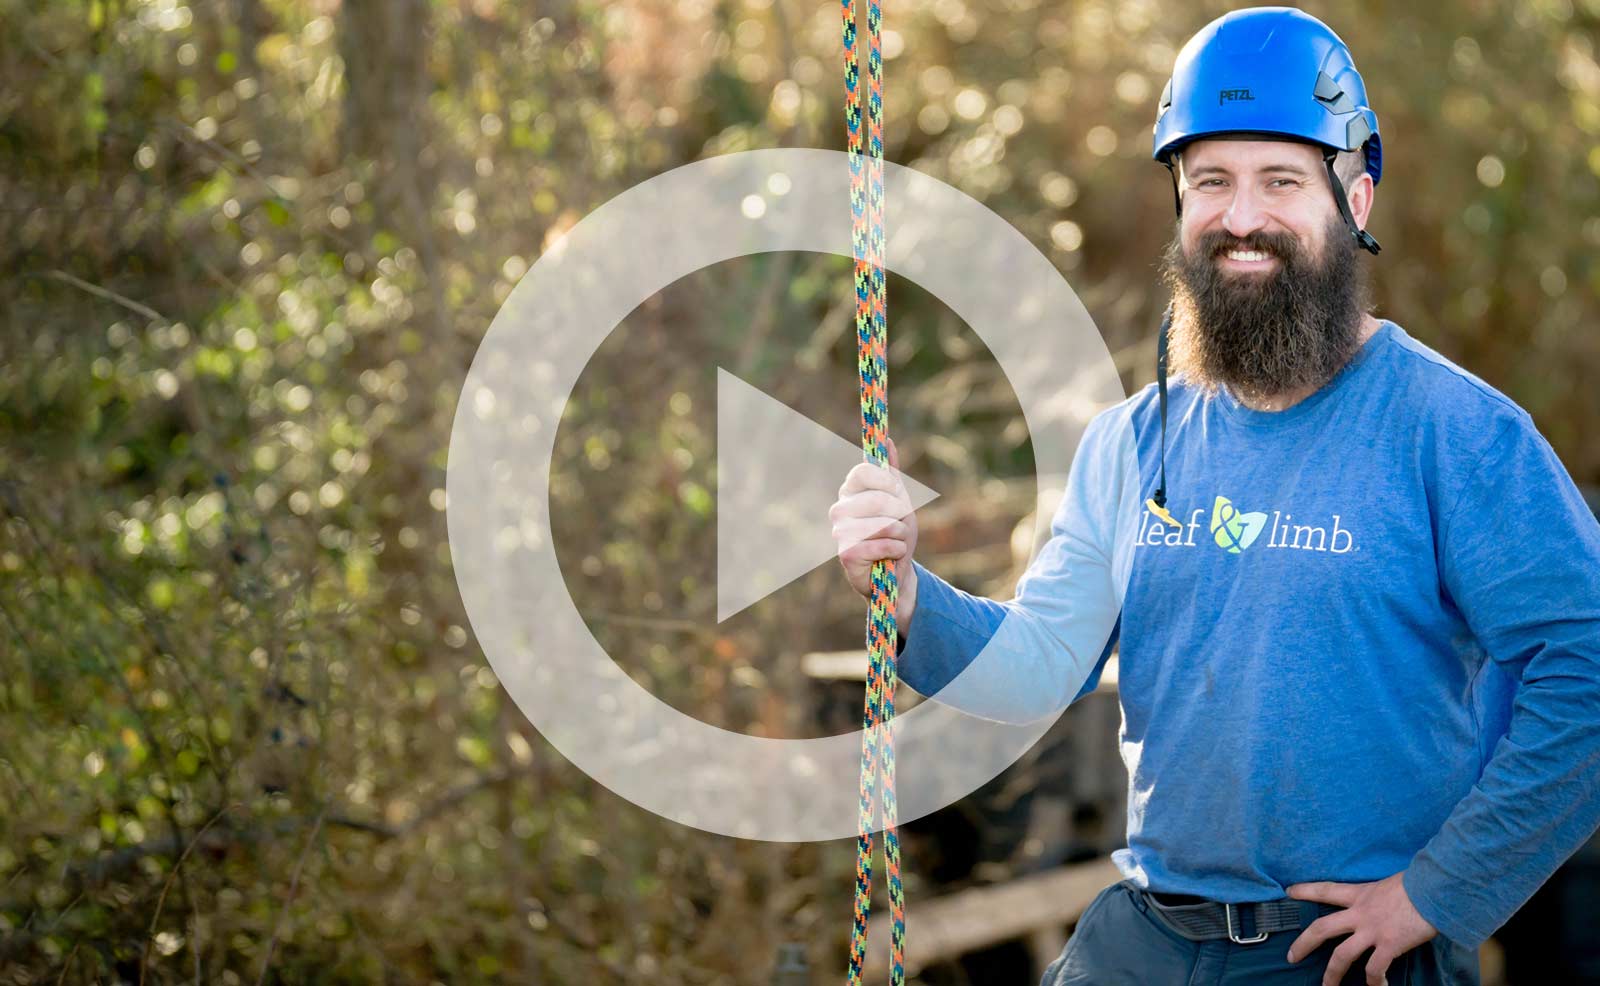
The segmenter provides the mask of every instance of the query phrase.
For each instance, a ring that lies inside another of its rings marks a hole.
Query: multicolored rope
[[[862,102],[857,47],[857,0],[842,0],[848,158],[851,175],[852,234],[863,448],[867,461],[888,465],[887,436],[886,294],[883,159],[881,18],[880,0],[867,0],[868,76],[866,155],[863,159]],[[880,793],[891,918],[891,985],[904,986],[904,899],[898,834],[894,745],[888,725],[894,714],[898,582],[893,561],[878,561],[872,568],[872,594],[865,636],[869,662],[865,696],[854,916],[848,970],[849,986],[861,986],[871,902],[874,818]]]

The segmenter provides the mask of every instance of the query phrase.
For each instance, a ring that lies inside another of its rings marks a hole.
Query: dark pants
[[[1242,945],[1226,940],[1196,942],[1186,939],[1162,917],[1161,907],[1126,881],[1104,889],[1085,912],[1061,955],[1046,970],[1040,986],[1317,986],[1341,937],[1334,939],[1292,966],[1285,956],[1301,930],[1272,933],[1261,943]],[[1474,951],[1438,936],[1396,959],[1387,970],[1388,986],[1479,986],[1478,958]],[[1349,969],[1340,986],[1365,986],[1365,955]],[[1338,908],[1304,901],[1305,924]]]

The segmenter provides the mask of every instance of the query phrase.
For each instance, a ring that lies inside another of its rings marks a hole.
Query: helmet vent
[[[1356,108],[1350,96],[1332,79],[1324,73],[1319,72],[1314,93],[1315,98],[1326,106],[1332,112],[1339,114],[1353,112]]]

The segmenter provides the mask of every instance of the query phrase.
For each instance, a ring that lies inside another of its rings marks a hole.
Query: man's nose
[[[1265,213],[1251,191],[1245,187],[1240,187],[1235,192],[1228,207],[1223,216],[1223,226],[1232,235],[1241,239],[1263,228],[1267,221]]]

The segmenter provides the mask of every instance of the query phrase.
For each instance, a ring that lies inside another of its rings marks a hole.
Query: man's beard
[[[1166,249],[1163,278],[1173,293],[1174,313],[1169,343],[1172,370],[1212,395],[1223,384],[1242,399],[1257,399],[1319,386],[1332,378],[1358,350],[1362,317],[1369,309],[1366,277],[1341,217],[1333,218],[1326,229],[1322,258],[1313,257],[1288,233],[1254,233],[1240,239],[1221,229],[1203,235],[1192,256],[1183,253],[1180,229]],[[1242,273],[1221,270],[1217,262],[1229,250],[1264,251],[1279,261],[1274,270]]]

